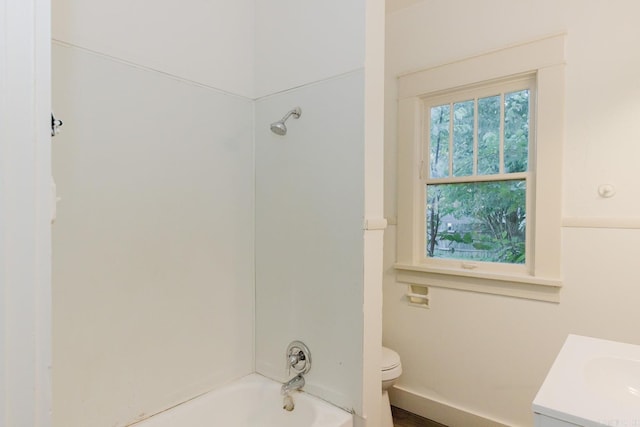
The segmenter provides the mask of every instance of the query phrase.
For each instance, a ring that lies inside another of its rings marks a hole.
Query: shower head
[[[271,131],[276,134],[282,136],[287,134],[287,128],[285,123],[291,115],[297,120],[301,115],[301,111],[300,107],[297,107],[287,113],[281,120],[273,123],[270,126]]]
[[[287,129],[283,121],[277,121],[279,122],[272,123],[270,127],[271,131],[276,134],[279,135],[286,135],[287,131]]]

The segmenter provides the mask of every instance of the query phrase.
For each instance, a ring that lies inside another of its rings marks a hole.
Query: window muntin
[[[424,98],[426,148],[424,162],[429,165],[423,184],[425,189],[423,211],[425,222],[423,253],[424,263],[456,263],[471,261],[498,265],[511,264],[520,270],[528,260],[530,241],[527,237],[527,207],[533,205],[529,168],[533,139],[530,131],[533,120],[531,107],[535,93],[535,78],[531,75],[478,86],[471,89],[452,91]]]

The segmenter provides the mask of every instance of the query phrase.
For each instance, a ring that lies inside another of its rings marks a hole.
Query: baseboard
[[[426,396],[401,386],[394,386],[389,392],[391,404],[395,406],[450,427],[510,427],[508,425],[467,410],[454,406],[449,403]]]

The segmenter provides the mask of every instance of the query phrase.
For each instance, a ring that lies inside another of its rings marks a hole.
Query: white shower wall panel
[[[313,362],[304,390],[346,408],[360,410],[362,402],[363,278],[364,249],[363,230],[364,196],[364,70],[262,99],[256,104],[256,370],[262,374],[280,381],[286,380],[285,350],[291,340],[301,340],[309,346]],[[288,132],[285,137],[271,133],[268,126],[296,105],[302,108],[302,117],[287,121]]]
[[[58,204],[58,218],[53,230],[53,266],[54,416],[55,426],[121,426],[167,408],[253,371],[254,277],[253,246],[253,101],[220,93],[76,49],[53,44],[54,111],[66,124],[53,142],[53,169],[62,201]]]

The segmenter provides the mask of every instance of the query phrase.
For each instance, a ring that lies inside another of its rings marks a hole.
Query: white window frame
[[[421,71],[404,75],[399,78],[398,133],[398,221],[396,277],[398,282],[414,285],[442,287],[545,301],[558,302],[561,280],[561,182],[562,148],[565,135],[564,126],[564,102],[565,34],[560,34],[506,48]],[[425,123],[425,98],[446,91],[476,86],[525,75],[535,76],[536,91],[532,108],[534,144],[530,142],[530,165],[527,202],[527,262],[525,266],[443,260],[425,258],[425,182],[422,176]]]
[[[452,104],[465,101],[472,101],[477,104],[477,100],[488,96],[501,95],[526,89],[530,91],[530,111],[534,112],[536,88],[534,74],[529,73],[473,86],[428,96],[423,99],[423,125],[422,136],[425,137],[422,145],[423,149],[421,156],[422,162],[421,178],[423,191],[420,192],[420,200],[416,203],[424,212],[426,204],[426,194],[424,190],[427,185],[435,184],[471,183],[517,179],[526,181],[526,212],[532,212],[535,188],[532,172],[535,168],[535,114],[530,114],[530,129],[529,136],[530,142],[528,151],[529,165],[528,171],[515,173],[506,173],[502,170],[504,166],[501,158],[501,173],[487,175],[476,174],[478,151],[474,148],[474,172],[468,176],[454,176],[450,169],[451,176],[434,178],[430,177],[429,166],[430,140],[429,136],[430,122],[430,109],[436,106]],[[480,267],[485,271],[518,273],[522,274],[530,269],[530,263],[528,259],[526,265],[489,262],[477,262],[470,260],[439,258],[427,258],[425,249],[427,244],[426,233],[426,221],[420,221],[418,235],[422,238],[422,242],[416,242],[422,249],[422,258],[419,263],[448,268],[461,267],[467,269],[474,269]],[[527,254],[532,251],[531,238],[531,228],[527,226],[526,235],[526,250]],[[453,169],[453,154],[451,146],[449,152],[449,168]],[[474,146],[478,143],[476,134]],[[450,138],[454,134],[450,129]],[[505,142],[500,138],[500,145]],[[450,121],[450,127],[455,125]]]

